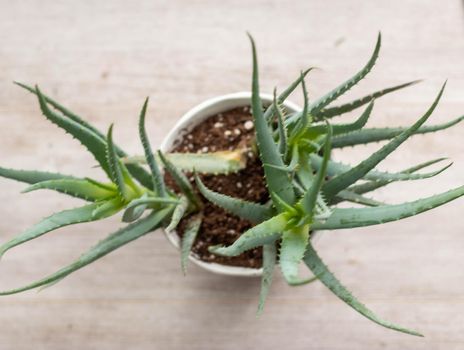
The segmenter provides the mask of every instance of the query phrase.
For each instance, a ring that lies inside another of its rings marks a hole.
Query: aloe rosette
[[[260,245],[264,248],[262,285],[258,312],[262,311],[265,299],[271,284],[274,267],[279,264],[283,276],[289,285],[299,285],[319,280],[338,297],[361,314],[378,324],[397,331],[420,336],[420,333],[395,325],[378,317],[357,300],[330,271],[320,258],[310,240],[312,233],[319,230],[335,230],[381,224],[416,215],[444,204],[464,195],[464,185],[437,195],[401,204],[389,205],[365,196],[365,194],[396,181],[425,179],[439,174],[452,164],[430,173],[416,173],[421,169],[444,160],[438,159],[414,166],[398,173],[383,172],[374,168],[412,135],[441,130],[461,122],[462,117],[445,124],[434,126],[423,126],[434,110],[442,96],[445,84],[440,90],[432,105],[412,126],[405,128],[368,129],[364,127],[373,109],[373,99],[412,84],[404,84],[377,92],[347,104],[336,107],[327,106],[364,78],[374,66],[380,49],[381,39],[380,34],[375,49],[367,64],[356,75],[316,101],[309,103],[303,73],[300,78],[304,97],[304,107],[302,112],[285,117],[281,104],[283,99],[275,97],[271,112],[264,114],[259,92],[258,65],[255,44],[251,37],[253,60],[252,109],[256,132],[256,141],[265,174],[266,184],[272,201],[267,205],[251,203],[211,191],[196,177],[197,184],[202,194],[209,200],[237,215],[254,222],[254,226],[231,245],[210,247],[211,252],[225,256],[235,256]],[[331,149],[388,140],[385,145],[357,165],[351,166],[331,160]],[[350,124],[329,124],[328,119],[356,109],[367,104],[359,119]],[[301,263],[305,264],[314,276],[309,278],[299,278],[298,269]],[[341,202],[355,202],[361,207],[343,208],[334,206]]]
[[[401,204],[385,204],[371,197],[369,193],[392,182],[419,180],[436,176],[448,168],[451,163],[436,171],[417,172],[445,160],[441,157],[394,173],[377,170],[377,165],[409,138],[414,135],[440,131],[460,123],[464,116],[440,125],[424,125],[435,109],[444,91],[444,85],[427,111],[411,127],[365,128],[374,108],[374,100],[388,94],[413,85],[415,81],[391,87],[338,106],[330,106],[333,102],[365,78],[375,65],[381,45],[380,33],[374,51],[366,65],[351,78],[310,104],[306,88],[305,79],[311,69],[304,71],[279,96],[274,91],[274,102],[264,109],[260,96],[257,55],[254,41],[250,35],[253,63],[251,106],[255,128],[255,140],[246,149],[200,154],[180,154],[153,152],[145,130],[145,122],[148,100],[144,103],[139,120],[139,134],[144,151],[144,157],[131,157],[113,142],[112,125],[105,135],[77,115],[35,88],[23,84],[19,85],[37,96],[41,110],[45,117],[75,138],[91,153],[108,178],[108,182],[54,173],[0,168],[0,176],[31,184],[24,192],[42,189],[54,190],[90,202],[84,206],[55,213],[1,246],[0,256],[13,247],[65,226],[103,219],[122,212],[122,220],[129,224],[98,243],[74,262],[47,277],[21,288],[0,292],[0,296],[48,286],[120,247],[158,228],[175,229],[183,218],[188,220],[181,244],[181,267],[185,271],[188,257],[202,222],[202,200],[208,200],[232,213],[252,222],[253,226],[231,245],[210,247],[212,253],[225,256],[235,256],[255,247],[263,247],[263,272],[258,313],[262,312],[265,299],[270,288],[275,267],[279,265],[285,280],[293,286],[306,284],[318,280],[343,301],[367,318],[384,327],[414,335],[420,334],[381,319],[357,300],[330,271],[319,256],[311,241],[311,237],[317,230],[334,230],[382,224],[412,216],[442,205],[464,195],[464,185],[443,193]],[[265,204],[253,203],[212,191],[202,183],[196,173],[225,174],[243,169],[246,165],[245,152],[257,151],[263,165],[270,202]],[[332,149],[366,144],[381,141],[388,142],[367,158],[354,166],[333,160],[331,156]],[[298,86],[302,87],[304,103],[302,111],[289,114],[282,104]],[[346,124],[330,123],[331,118],[366,107],[354,122]],[[161,168],[170,174],[177,186],[177,192],[166,186]],[[299,277],[298,270],[300,264],[306,265],[313,275],[308,278]],[[195,172],[195,184],[203,199],[199,196],[184,172]],[[357,207],[349,208],[336,206],[342,202],[357,203]]]

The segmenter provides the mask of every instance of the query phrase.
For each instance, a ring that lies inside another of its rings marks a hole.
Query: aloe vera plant
[[[130,156],[113,142],[113,126],[104,134],[74,113],[44,94],[37,88],[17,83],[37,97],[43,115],[76,139],[89,151],[108,178],[107,182],[55,173],[0,168],[0,176],[27,183],[26,192],[43,189],[53,190],[89,202],[81,207],[62,211],[54,214],[0,246],[0,255],[18,245],[65,226],[103,219],[122,212],[122,219],[127,225],[101,241],[71,264],[40,280],[16,289],[3,291],[0,295],[7,295],[54,284],[75,271],[130,242],[160,227],[173,231],[182,220],[187,220],[181,244],[181,266],[185,274],[188,256],[203,222],[203,201],[207,200],[250,222],[254,225],[231,245],[210,247],[211,253],[226,256],[236,256],[250,249],[263,246],[263,274],[258,313],[262,312],[272,280],[275,267],[279,265],[283,276],[290,286],[299,286],[318,280],[343,301],[367,318],[384,327],[414,335],[421,334],[381,319],[357,300],[330,271],[318,255],[311,241],[314,231],[332,230],[375,225],[406,218],[437,207],[464,195],[464,185],[443,193],[401,204],[385,204],[365,194],[396,181],[412,181],[436,176],[448,168],[449,164],[436,171],[417,173],[421,170],[444,160],[440,158],[394,173],[377,170],[376,166],[412,135],[439,131],[458,124],[464,116],[440,125],[424,126],[443,94],[445,84],[428,110],[412,126],[378,129],[364,128],[374,109],[374,99],[418,83],[416,81],[391,87],[338,106],[330,106],[333,102],[362,80],[375,65],[382,43],[379,35],[374,51],[366,65],[351,78],[318,99],[309,102],[305,79],[311,69],[302,72],[292,84],[279,95],[274,91],[274,102],[264,108],[260,95],[257,54],[254,41],[250,35],[253,63],[251,107],[255,129],[254,143],[243,149],[199,154],[153,152],[145,128],[148,99],[144,102],[139,119],[139,135],[144,152],[144,157]],[[245,152],[256,151],[261,159],[270,201],[263,205],[212,191],[201,180],[198,173],[225,174],[246,168]],[[331,159],[332,149],[365,144],[379,141],[388,141],[385,145],[357,165],[352,166]],[[285,100],[301,85],[305,104],[300,112],[288,113],[284,106]],[[354,122],[346,124],[330,123],[331,118],[365,107]],[[170,175],[176,184],[176,191],[166,185],[161,167]],[[300,264],[304,264],[313,274],[310,278],[301,278],[298,273]],[[336,206],[342,202],[357,203],[357,207],[349,208]],[[195,185],[190,182],[184,172],[195,172]]]

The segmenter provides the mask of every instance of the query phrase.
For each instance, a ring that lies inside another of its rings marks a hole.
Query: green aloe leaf
[[[318,113],[314,116],[315,120],[322,120],[325,118],[331,118],[354,110],[376,99],[385,95],[393,92],[410,86],[418,83],[422,80],[417,80],[384,89],[375,92],[363,97],[347,103],[341,105],[323,109]]]
[[[348,171],[333,178],[324,184],[323,189],[324,194],[330,199],[332,197],[342,190],[353,184],[357,181],[361,179],[378,164],[401,145],[405,141],[430,117],[437,105],[443,93],[446,83],[445,83],[431,106],[421,118],[409,128],[397,136],[386,145],[366,159]]]
[[[146,193],[136,200],[133,200],[125,209],[123,214],[122,221],[128,223],[133,222],[137,220],[141,217],[148,206],[146,203],[133,203],[138,200],[143,200],[148,198],[148,194]]]
[[[401,127],[395,128],[368,128],[352,132],[348,134],[336,136],[333,140],[333,148],[342,148],[344,147],[383,141],[391,139],[399,135],[403,132],[407,130],[407,128]],[[449,128],[459,123],[464,120],[464,115],[446,123],[435,125],[423,126],[416,130],[413,135],[432,133]]]
[[[139,205],[126,208],[123,214],[122,221],[128,223],[133,222],[139,219],[143,214],[147,208],[147,204],[139,204]]]
[[[107,237],[81,256],[81,257],[71,264],[44,278],[35,282],[20,288],[0,292],[0,295],[7,295],[19,293],[28,290],[52,284],[64,278],[70,274],[90,264],[113,251],[148,233],[159,226],[160,222],[171,212],[172,208],[167,208],[158,212],[154,212],[145,218],[140,220],[121,229]]]
[[[147,109],[148,101],[148,97],[145,101],[140,114],[139,121],[139,135],[144,149],[146,161],[149,166],[152,175],[153,187],[158,195],[162,197],[166,196],[166,189],[163,176],[160,171],[157,163],[153,154],[149,140],[146,132],[145,125],[145,118]]]
[[[47,119],[61,128],[78,140],[82,143],[94,157],[105,172],[110,176],[110,171],[106,157],[106,141],[102,138],[96,135],[94,132],[90,131],[75,121],[60,115],[52,111],[48,106],[43,95],[41,93],[37,86],[36,90],[41,110],[44,115]]]
[[[166,157],[164,155],[161,151],[158,151],[158,155],[164,166],[166,171],[170,174],[182,193],[183,193],[196,208],[201,208],[202,206],[201,200],[195,192],[192,186],[186,176]]]
[[[179,203],[176,206],[172,216],[169,224],[166,229],[168,231],[174,230],[178,225],[183,217],[187,212],[189,207],[189,202],[187,197],[181,195]]]
[[[263,246],[263,269],[261,281],[261,285],[257,315],[258,316],[262,314],[264,307],[265,301],[269,293],[273,278],[274,270],[276,263],[277,251],[275,243],[271,243]]]
[[[283,159],[287,159],[288,147],[288,138],[286,126],[285,127],[283,112],[277,102],[276,95],[276,90],[274,90],[274,101],[273,99],[274,110],[276,111],[277,117],[278,128],[279,138],[279,142],[278,146],[280,154],[282,155]]]
[[[29,170],[20,170],[0,167],[0,176],[6,178],[30,184],[34,184],[40,182],[51,180],[72,179],[76,179],[75,177],[58,173],[45,172],[41,171]]]
[[[301,83],[303,92],[304,106],[301,115],[295,128],[292,128],[290,134],[290,143],[295,143],[294,140],[299,140],[309,126],[310,122],[310,119],[308,114],[309,108],[308,94],[305,81],[302,77]]]
[[[108,165],[109,165],[111,178],[116,185],[119,193],[125,200],[130,200],[129,190],[126,185],[123,168],[124,166],[117,155],[116,151],[114,147],[113,138],[113,125],[111,125],[108,132],[107,139],[107,149],[106,153]]]
[[[333,209],[332,213],[326,221],[322,222],[315,222],[312,227],[314,230],[329,229],[340,229],[375,225],[398,220],[419,214],[447,203],[464,195],[464,186],[462,186],[443,193],[414,201],[395,205],[386,205],[369,208],[337,208]]]
[[[327,123],[327,133],[324,146],[324,150],[322,162],[314,179],[309,188],[303,197],[301,201],[302,206],[306,215],[312,218],[317,198],[320,193],[321,188],[327,173],[327,168],[331,153],[331,148],[332,130],[331,125]]]
[[[155,197],[149,196],[147,197],[142,197],[131,201],[127,207],[128,208],[134,207],[142,205],[147,205],[151,207],[151,208],[155,208],[157,204],[179,204],[179,200],[174,198],[164,197]]]
[[[41,189],[47,189],[52,190],[89,201],[101,201],[117,195],[115,188],[108,190],[94,184],[85,179],[61,179],[57,180],[49,180],[36,183],[28,187],[21,192],[25,193]]]
[[[314,69],[314,67],[310,67],[312,68],[307,69],[301,73],[299,77],[280,94],[277,99],[277,104],[282,104],[298,86],[310,71]],[[268,121],[272,118],[276,111],[275,107],[272,103],[266,110],[264,114],[264,118]]]
[[[281,234],[285,229],[287,225],[288,219],[287,215],[284,213],[276,216],[253,227],[245,232],[231,245],[227,247],[213,246],[209,248],[210,252],[218,255],[229,256],[236,256],[247,250],[275,242],[281,235]]]
[[[435,176],[446,170],[451,164],[449,164],[444,167],[438,170],[434,171],[428,173],[418,174],[411,172],[402,172],[392,173],[375,170],[371,170],[363,176],[363,180],[382,181],[386,181],[389,183],[395,181],[401,181],[418,180],[430,178]],[[329,160],[327,170],[327,175],[330,177],[334,177],[351,171],[354,167],[342,163]],[[314,169],[318,170],[322,163],[322,157],[315,154],[310,155],[311,164]]]
[[[187,269],[188,258],[192,248],[193,244],[200,229],[203,217],[200,215],[189,220],[187,224],[182,238],[181,245],[181,267],[185,276]]]
[[[393,182],[392,180],[378,180],[376,181],[371,181],[361,184],[352,186],[348,188],[351,191],[358,194],[362,194],[373,191],[379,188],[387,185]],[[410,174],[414,173],[419,170],[447,159],[448,158],[440,158],[425,162],[399,172],[405,174]],[[452,163],[436,172],[435,171],[435,175],[438,175],[452,165]],[[432,172],[428,174],[433,174]]]
[[[0,256],[2,256],[5,252],[14,247],[26,242],[39,237],[47,233],[60,228],[71,225],[81,223],[92,221],[99,220],[114,214],[114,211],[108,211],[102,212],[98,215],[95,215],[95,210],[103,207],[106,202],[94,203],[81,207],[62,211],[54,214],[44,219],[32,227],[24,231],[20,234],[9,241],[0,246]]]
[[[344,201],[358,204],[366,206],[373,206],[373,207],[382,205],[386,204],[370,198],[368,198],[357,193],[353,192],[349,190],[341,190],[336,196],[329,204],[334,205]]]
[[[282,238],[279,259],[279,261],[282,273],[286,281],[291,284],[299,280],[298,273],[298,268],[302,260],[309,241],[309,226],[306,225],[301,227],[290,230],[284,231]]]
[[[207,200],[220,207],[242,218],[250,221],[253,223],[260,223],[268,219],[272,216],[272,209],[264,205],[228,196],[211,190],[206,187],[198,176],[195,176],[195,181],[200,192]]]
[[[381,34],[379,33],[376,45],[374,51],[367,64],[356,74],[351,78],[314,102],[311,106],[310,111],[310,115],[316,115],[324,108],[329,104],[335,100],[349,90],[363,79],[371,70],[375,64],[376,60],[377,60],[381,44]]]
[[[42,96],[47,103],[60,112],[66,117],[70,119],[74,122],[78,124],[82,127],[87,130],[88,133],[93,133],[95,137],[105,140],[105,135],[96,128],[89,123],[84,120],[80,117],[48,96],[42,94]],[[151,188],[151,178],[149,173],[142,167],[136,164],[131,164],[127,166],[130,173],[143,185],[148,188]],[[34,88],[22,83],[16,82],[14,83],[19,86],[36,95],[38,95]],[[122,149],[115,145],[117,153],[120,157],[128,156]]]
[[[93,214],[94,218],[99,219],[111,216],[118,212],[123,208],[125,204],[121,198],[119,197],[115,197],[102,202],[101,201],[101,205],[96,208],[93,212]]]
[[[363,304],[358,301],[346,287],[342,285],[338,279],[334,275],[326,266],[310,243],[309,244],[304,258],[304,262],[313,273],[328,289],[344,302],[365,317],[374,322],[384,327],[404,333],[417,336],[423,336],[423,335],[415,331],[404,328],[391,323],[382,319],[377,316]]]
[[[371,102],[366,109],[362,114],[355,122],[348,124],[332,124],[333,132],[334,135],[338,135],[347,133],[355,131],[363,128],[366,124],[371,114],[375,102]],[[327,128],[326,125],[316,125],[308,128],[307,133],[311,135],[319,135],[325,133]]]
[[[268,126],[268,124],[263,115],[262,104],[259,88],[259,75],[256,48],[253,38],[249,35],[252,48],[253,63],[252,94],[252,109],[259,152],[262,163],[281,167],[285,166],[279,151],[278,146],[275,142],[271,131]],[[291,181],[287,172],[271,167],[264,167],[266,180],[269,191],[275,192],[280,197],[288,203],[294,204],[295,196]]]

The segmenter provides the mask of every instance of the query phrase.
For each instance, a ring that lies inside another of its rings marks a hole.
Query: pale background
[[[158,145],[169,129],[185,111],[208,97],[250,88],[250,52],[245,30],[253,32],[259,48],[263,90],[270,92],[275,85],[282,88],[297,76],[300,70],[313,65],[323,68],[308,78],[312,98],[350,76],[364,64],[371,53],[378,29],[383,33],[384,43],[379,61],[372,75],[351,93],[352,98],[378,88],[420,78],[426,79],[424,83],[377,102],[370,125],[409,125],[427,109],[445,78],[450,82],[440,106],[429,123],[443,122],[464,113],[464,10],[461,0],[319,1],[53,1],[0,1],[0,158],[3,166],[52,170],[81,176],[99,174],[92,159],[76,142],[42,118],[34,98],[12,84],[12,80],[41,85],[42,89],[105,130],[114,121],[117,140],[132,153],[141,153],[135,122],[145,95],[151,97],[148,126],[153,143]],[[318,283],[300,288],[287,287],[278,272],[263,317],[255,319],[259,280],[215,276],[192,265],[186,278],[180,272],[178,254],[158,231],[102,259],[47,290],[0,298],[0,349],[321,349],[462,349],[464,345],[464,225],[462,221],[463,199],[434,211],[400,222],[369,228],[326,233],[317,244],[324,259],[343,282],[374,311],[389,320],[424,332],[425,340],[382,329],[351,310]],[[60,268],[121,224],[114,220],[60,230],[11,251],[0,262],[0,289],[18,286]],[[380,192],[378,198],[393,202],[424,196],[463,184],[464,158],[462,138],[463,125],[439,134],[415,138],[387,160],[383,168],[399,170],[410,164],[449,155],[456,163],[446,174],[410,186],[396,185]],[[3,242],[52,212],[80,203],[52,193],[17,194],[25,186],[2,178],[0,182],[0,237]],[[369,150],[347,151],[345,160],[354,162],[379,146],[374,144]],[[300,92],[292,99],[301,102]]]

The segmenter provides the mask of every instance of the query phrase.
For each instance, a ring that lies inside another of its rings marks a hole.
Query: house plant
[[[385,327],[413,335],[420,334],[380,319],[357,300],[331,273],[317,254],[310,240],[315,231],[374,225],[415,215],[443,204],[464,195],[464,186],[430,197],[402,204],[386,205],[364,195],[369,192],[395,181],[419,180],[437,175],[448,167],[428,173],[416,172],[443,159],[432,160],[397,173],[382,172],[374,169],[380,162],[414,134],[438,131],[459,123],[462,117],[442,125],[423,126],[434,110],[444,90],[444,86],[431,106],[421,118],[409,128],[370,129],[364,128],[373,109],[373,99],[413,84],[409,83],[382,90],[342,106],[328,107],[332,102],[362,80],[372,69],[378,56],[381,41],[379,36],[375,49],[366,66],[350,79],[312,103],[308,101],[304,77],[310,70],[305,71],[280,95],[274,94],[273,100],[264,110],[259,88],[257,55],[252,38],[253,66],[251,106],[254,129],[253,136],[229,149],[197,153],[175,152],[169,153],[153,152],[144,127],[148,100],[143,106],[139,120],[139,132],[147,168],[138,157],[130,157],[113,141],[112,128],[104,135],[75,114],[43,94],[39,89],[19,84],[37,96],[41,110],[45,117],[79,140],[92,154],[110,180],[105,183],[91,179],[53,173],[0,168],[0,175],[31,184],[26,190],[50,189],[89,201],[85,206],[54,214],[0,247],[0,255],[15,246],[67,225],[98,220],[123,212],[123,221],[130,223],[100,242],[73,263],[45,278],[24,287],[0,293],[5,295],[50,285],[118,248],[158,228],[182,229],[181,260],[184,271],[189,253],[201,234],[207,205],[215,205],[250,223],[249,228],[240,232],[231,245],[209,245],[206,249],[215,257],[233,257],[262,246],[262,284],[259,313],[271,283],[273,270],[278,260],[283,276],[290,285],[300,285],[319,280],[342,300],[366,317]],[[260,203],[230,196],[211,188],[205,180],[244,172],[252,164],[260,164],[259,172],[267,194]],[[331,148],[368,143],[384,140],[389,142],[356,166],[349,166],[331,159]],[[285,100],[301,84],[305,103],[302,110],[286,108]],[[367,105],[358,119],[348,124],[331,124],[329,119]],[[298,277],[298,265],[303,262],[315,276],[308,278]],[[336,205],[342,202],[354,202],[362,207],[340,208]],[[164,168],[166,175],[161,172],[160,163]]]

